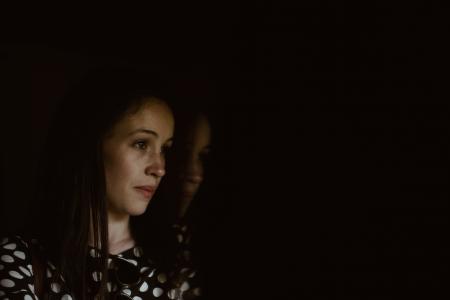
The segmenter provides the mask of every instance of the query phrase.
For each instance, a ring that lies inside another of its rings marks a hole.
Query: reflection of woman
[[[194,251],[193,239],[196,235],[195,231],[200,211],[197,205],[192,205],[198,198],[200,189],[205,177],[205,171],[210,150],[211,134],[210,124],[205,115],[198,112],[192,107],[174,110],[177,128],[174,138],[174,144],[167,159],[167,173],[161,186],[159,196],[152,202],[146,219],[137,219],[149,228],[150,233],[155,239],[162,240],[167,236],[176,236],[175,246],[169,248],[177,250],[172,255],[176,257],[176,261],[185,267],[194,270],[195,258],[200,259],[198,251]],[[201,278],[197,273],[195,277],[189,278],[189,285],[193,287],[203,286]],[[184,299],[191,299],[190,297],[197,289],[192,288],[184,293]],[[154,231],[155,227],[159,230]]]
[[[45,297],[63,299],[144,299],[190,299],[201,293],[191,282],[195,277],[195,272],[186,266],[187,261],[172,261],[164,255],[164,246],[145,235],[145,230],[129,219],[144,213],[165,173],[165,151],[171,147],[174,128],[174,120],[171,109],[165,101],[168,97],[160,83],[135,71],[114,69],[95,72],[67,97],[57,113],[53,128],[50,132],[40,180],[40,189],[37,199],[33,202],[35,215],[26,234],[3,238],[0,248],[0,296],[12,299],[35,299]],[[155,88],[148,88],[150,82]]]
[[[205,115],[200,112],[186,112],[177,115],[177,120],[180,124],[180,128],[176,135],[176,146],[172,154],[175,156],[173,167],[170,171],[173,173],[169,175],[168,184],[172,190],[173,196],[176,202],[177,219],[181,220],[184,218],[205,177],[205,164],[210,151],[211,135],[211,130],[209,122]]]

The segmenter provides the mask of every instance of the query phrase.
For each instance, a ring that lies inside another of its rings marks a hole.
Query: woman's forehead
[[[161,135],[173,135],[174,121],[173,116],[171,111],[167,104],[161,100],[157,101],[148,101],[140,106],[138,110],[131,114],[126,114],[116,125],[114,130],[118,133],[125,134],[129,132],[134,131],[137,129],[148,129],[156,132]]]
[[[184,138],[188,140],[201,139],[209,140],[211,135],[211,130],[210,125],[208,120],[205,116],[201,115],[200,115],[195,118],[191,120],[190,124],[185,124],[187,125],[187,129],[184,135]]]

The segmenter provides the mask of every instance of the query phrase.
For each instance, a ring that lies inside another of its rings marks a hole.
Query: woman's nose
[[[166,172],[165,169],[165,162],[164,158],[162,154],[155,154],[148,165],[145,170],[146,175],[151,175],[159,178],[164,176]]]
[[[186,177],[187,181],[194,183],[199,184],[203,181],[203,177],[200,175],[188,174]]]
[[[200,184],[203,180],[203,166],[201,162],[199,161],[191,160],[187,165],[185,172],[185,176],[184,176],[186,180],[193,183]]]

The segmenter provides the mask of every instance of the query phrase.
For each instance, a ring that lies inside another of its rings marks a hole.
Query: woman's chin
[[[183,194],[182,192],[180,199],[182,203],[187,203],[185,202],[189,203],[191,202],[195,195],[195,193],[191,192],[187,193],[189,192],[184,192]]]
[[[131,216],[138,216],[144,214],[147,209],[148,205],[144,205],[140,206],[136,206],[129,210],[128,209],[128,214]]]

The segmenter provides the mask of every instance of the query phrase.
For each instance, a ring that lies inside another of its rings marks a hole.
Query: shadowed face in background
[[[178,141],[177,149],[177,157],[178,164],[176,167],[177,173],[174,177],[176,178],[179,191],[179,208],[178,213],[179,217],[183,216],[185,213],[203,181],[204,177],[205,159],[208,155],[210,151],[211,131],[209,122],[203,114],[197,114],[186,126],[186,128],[180,129],[182,132]]]

